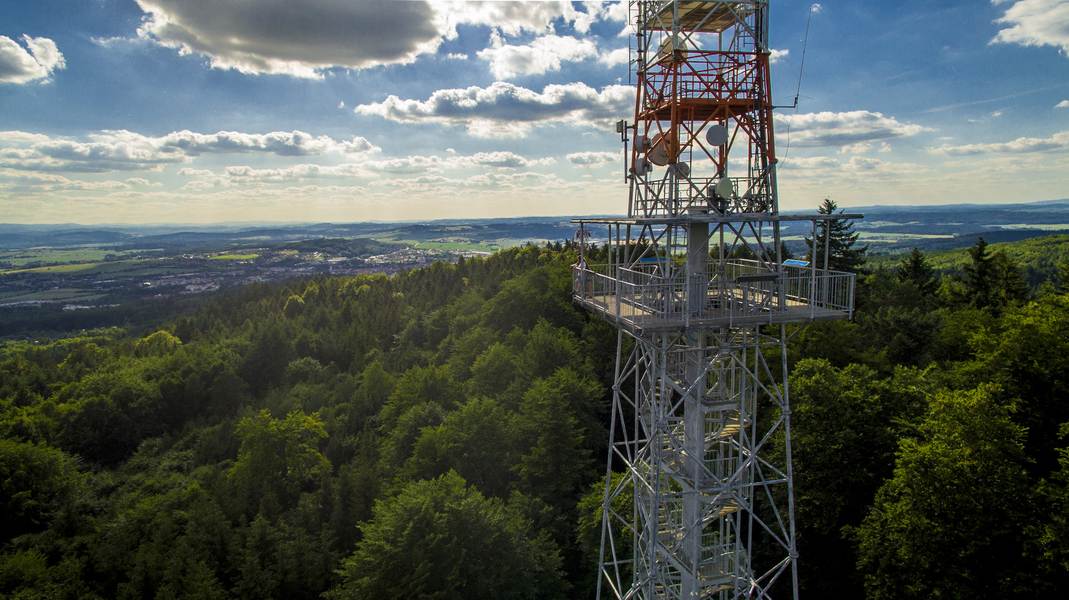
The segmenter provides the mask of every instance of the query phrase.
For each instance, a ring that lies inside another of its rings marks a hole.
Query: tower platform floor
[[[845,311],[814,307],[801,302],[791,301],[785,309],[776,311],[765,311],[756,314],[697,318],[686,320],[679,318],[665,318],[647,309],[620,300],[617,296],[611,295],[584,298],[577,294],[573,298],[587,309],[605,318],[609,321],[622,324],[630,330],[658,331],[679,329],[689,326],[715,328],[759,324],[799,323],[820,320],[845,319],[850,317]]]
[[[704,1],[685,0],[677,3],[680,29],[698,32],[718,33],[737,24],[740,18],[750,14],[752,10],[752,2]],[[671,30],[674,19],[674,2],[663,2],[652,9],[648,20],[644,25],[647,30]]]
[[[587,268],[573,267],[573,299],[588,310],[635,333],[642,331],[666,331],[690,328],[714,328],[761,324],[799,323],[819,320],[846,319],[852,317],[854,274],[784,266],[777,272],[755,275],[750,261],[734,261],[724,273],[688,278],[679,276],[667,278],[625,267],[596,266]]]

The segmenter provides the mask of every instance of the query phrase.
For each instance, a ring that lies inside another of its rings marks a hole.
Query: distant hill
[[[321,238],[312,240],[306,240],[284,244],[282,248],[308,252],[321,251],[333,254],[345,254],[355,256],[363,256],[388,252],[402,248],[404,245],[384,242],[367,238]]]
[[[419,222],[372,222],[251,225],[227,223],[209,226],[180,226],[166,225],[90,227],[73,224],[55,225],[0,224],[0,251],[34,247],[111,246],[129,250],[162,248],[174,252],[194,251],[218,248],[262,247],[308,240],[366,238],[383,242],[434,245],[446,244],[467,249],[493,250],[532,242],[572,240],[577,227],[570,222],[572,217],[524,217],[485,219],[454,219]],[[968,247],[980,236],[992,242],[1023,240],[1069,230],[1069,199],[1038,202],[994,205],[972,204],[848,207],[848,212],[865,214],[855,225],[872,254],[897,254],[916,247],[929,251]],[[804,237],[810,234],[808,223],[786,222],[781,230],[787,244],[797,251],[802,249]],[[594,241],[603,241],[604,229],[592,230]],[[784,213],[813,212],[809,209]]]
[[[957,248],[925,252],[932,266],[942,271],[957,272],[970,261],[969,250],[981,236],[989,243],[988,252],[1003,252],[1024,268],[1029,283],[1034,286],[1053,278],[1061,264],[1069,263],[1069,234],[1051,234],[1047,233],[1025,239],[1012,239],[1005,242],[1004,236],[977,234],[955,239],[963,244]],[[899,256],[874,257],[870,264],[886,266],[895,264],[900,260]],[[1028,232],[992,232],[1022,234]]]

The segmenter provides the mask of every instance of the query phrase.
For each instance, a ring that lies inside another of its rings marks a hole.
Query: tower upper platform
[[[707,273],[688,273],[682,269],[672,270],[666,263],[654,261],[629,265],[606,265],[578,266],[573,269],[573,298],[586,308],[633,333],[701,328],[715,328],[762,324],[776,324],[848,318],[852,317],[855,277],[853,273],[816,269],[798,264],[779,264],[771,271],[768,264],[749,260],[731,260],[712,265]]]
[[[670,1],[656,2],[654,7],[647,13],[644,28],[648,30],[659,30],[672,31],[674,22],[679,27],[689,31],[709,33],[719,33],[732,26],[752,13],[754,5],[763,0],[735,1],[686,1],[674,2]],[[674,21],[675,5],[678,4],[678,21]]]
[[[854,213],[819,214],[720,213],[703,211],[680,215],[645,218],[595,218],[574,220],[583,230],[601,225],[610,227],[609,264],[587,265],[584,260],[573,267],[573,298],[589,310],[637,335],[646,332],[790,323],[852,318],[856,274],[820,268],[821,256],[829,252],[818,232],[818,223],[841,219],[862,218]],[[660,251],[656,245],[644,248],[630,241],[632,228],[640,229],[656,239],[656,230],[682,227],[693,232],[697,226],[724,228],[737,233],[749,228],[751,236],[759,231],[755,224],[778,224],[782,222],[810,222],[814,243],[810,250],[816,261],[788,260],[779,263],[774,252],[757,260],[731,258],[697,261],[704,267],[695,270],[686,256]],[[618,244],[612,247],[613,229]]]

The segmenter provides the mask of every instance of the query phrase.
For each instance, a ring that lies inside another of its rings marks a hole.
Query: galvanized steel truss
[[[619,328],[601,536],[598,595],[622,599],[770,598],[772,593],[798,598],[789,398],[785,342],[787,323],[847,318],[852,315],[854,275],[828,270],[828,237],[819,238],[817,225],[845,215],[779,215],[769,65],[768,0],[657,1],[633,0],[629,5],[636,29],[637,51],[633,66],[637,81],[634,120],[617,125],[628,156],[625,171],[630,187],[627,219],[579,219],[581,258],[574,270],[574,300]],[[808,262],[784,262],[781,241],[781,222],[811,221],[812,235]],[[585,248],[593,227],[608,226],[608,255],[605,264],[587,265]],[[631,496],[629,510],[620,509],[620,499]]]

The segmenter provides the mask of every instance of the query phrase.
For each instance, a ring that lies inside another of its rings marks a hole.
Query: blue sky
[[[619,213],[627,206],[620,145],[610,123],[630,113],[624,5],[591,2],[361,2],[342,0],[39,0],[0,3],[0,222],[85,222],[339,221],[530,215]],[[1069,197],[1069,0],[908,0],[884,2],[772,0],[773,89],[778,104],[790,103],[797,82],[806,18],[812,20],[799,108],[777,111],[781,209],[809,208],[828,195],[844,205],[1027,201]]]

